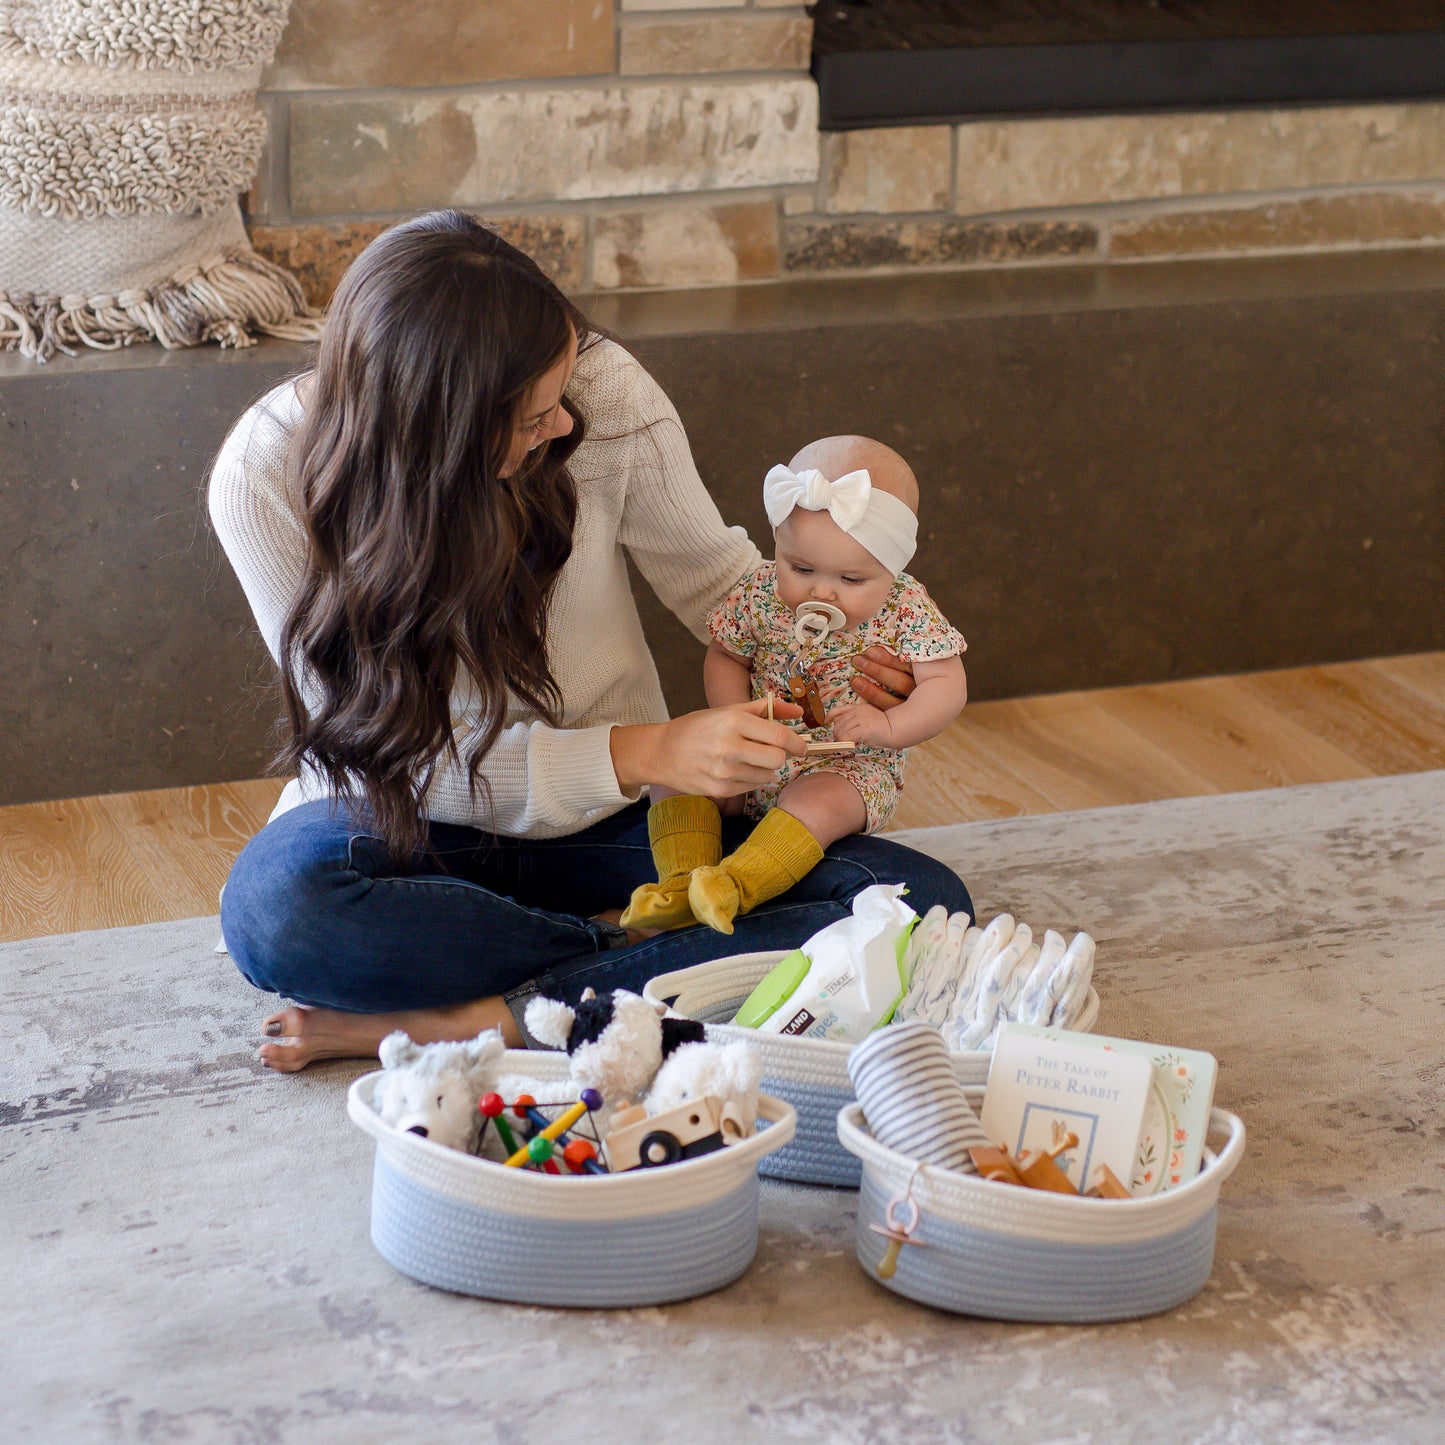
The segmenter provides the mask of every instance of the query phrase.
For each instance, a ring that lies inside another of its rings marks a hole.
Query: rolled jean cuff
[[[525,1022],[525,1010],[531,999],[538,996],[559,997],[563,991],[550,972],[526,981],[503,995],[503,1000],[511,1013],[526,1049],[548,1050],[551,1046],[541,1043],[528,1029]],[[619,926],[593,919],[587,921],[588,931],[594,936],[598,953],[626,947],[630,944],[627,931]]]

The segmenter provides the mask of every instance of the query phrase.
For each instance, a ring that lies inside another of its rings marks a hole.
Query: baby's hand
[[[890,722],[887,713],[865,702],[858,702],[840,707],[829,714],[828,720],[834,739],[884,747],[894,747]]]

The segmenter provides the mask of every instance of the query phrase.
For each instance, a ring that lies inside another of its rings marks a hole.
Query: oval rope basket
[[[792,1104],[798,1116],[794,1142],[764,1160],[759,1171],[769,1177],[857,1189],[861,1176],[861,1163],[840,1146],[836,1126],[839,1110],[856,1099],[846,1066],[851,1045],[834,1041],[782,1036],[733,1025],[731,1021],[752,990],[786,954],[781,950],[731,956],[655,977],[644,987],[644,996],[653,1003],[670,1003],[676,1012],[705,1023],[709,1038],[721,1043],[744,1040],[757,1049],[763,1064],[762,1089]],[[993,1054],[982,1051],[953,1054],[955,1070],[965,1085],[985,1084]],[[1091,1032],[1099,1014],[1099,995],[1090,987],[1084,1012],[1074,1029]]]
[[[910,1299],[955,1312],[1004,1320],[1063,1323],[1103,1322],[1157,1313],[1183,1303],[1201,1289],[1212,1271],[1219,1192],[1243,1155],[1246,1128],[1236,1115],[1217,1108],[1211,1114],[1210,1133],[1227,1137],[1220,1151],[1207,1150],[1198,1176],[1168,1193],[1132,1200],[1098,1200],[1022,1188],[921,1164],[878,1143],[869,1132],[857,1103],[840,1110],[836,1124],[842,1146],[859,1158],[863,1172],[855,1240],[858,1260],[870,1278]],[[881,1279],[877,1270],[890,1243],[873,1226],[884,1226],[889,1201],[908,1195],[918,1207],[917,1244],[901,1247],[892,1278]]]
[[[762,1095],[757,1129],[748,1140],[678,1164],[608,1176],[549,1176],[527,1169],[512,1169],[397,1129],[382,1120],[372,1103],[381,1070],[357,1078],[348,1091],[348,1116],[376,1140],[371,1226],[372,1241],[383,1257],[403,1274],[439,1288],[501,1300],[544,1305],[625,1307],[681,1300],[722,1287],[746,1272],[758,1247],[758,1162],[793,1138],[796,1113],[785,1101]],[[545,1081],[568,1079],[566,1055],[509,1050],[502,1058],[504,1071]]]

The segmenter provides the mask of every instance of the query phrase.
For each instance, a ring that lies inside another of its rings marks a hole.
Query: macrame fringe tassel
[[[254,346],[257,332],[295,341],[314,341],[320,334],[322,315],[309,307],[295,277],[243,247],[229,248],[200,265],[187,268],[154,288],[100,296],[38,296],[0,291],[0,346],[42,364],[58,351],[74,357],[76,345],[108,350],[154,340],[170,350],[214,341],[225,347]]]

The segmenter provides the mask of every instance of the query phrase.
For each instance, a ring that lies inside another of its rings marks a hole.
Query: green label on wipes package
[[[739,1026],[757,1028],[786,1003],[797,989],[811,966],[807,957],[800,949],[787,954],[764,978],[753,990],[733,1020]]]

